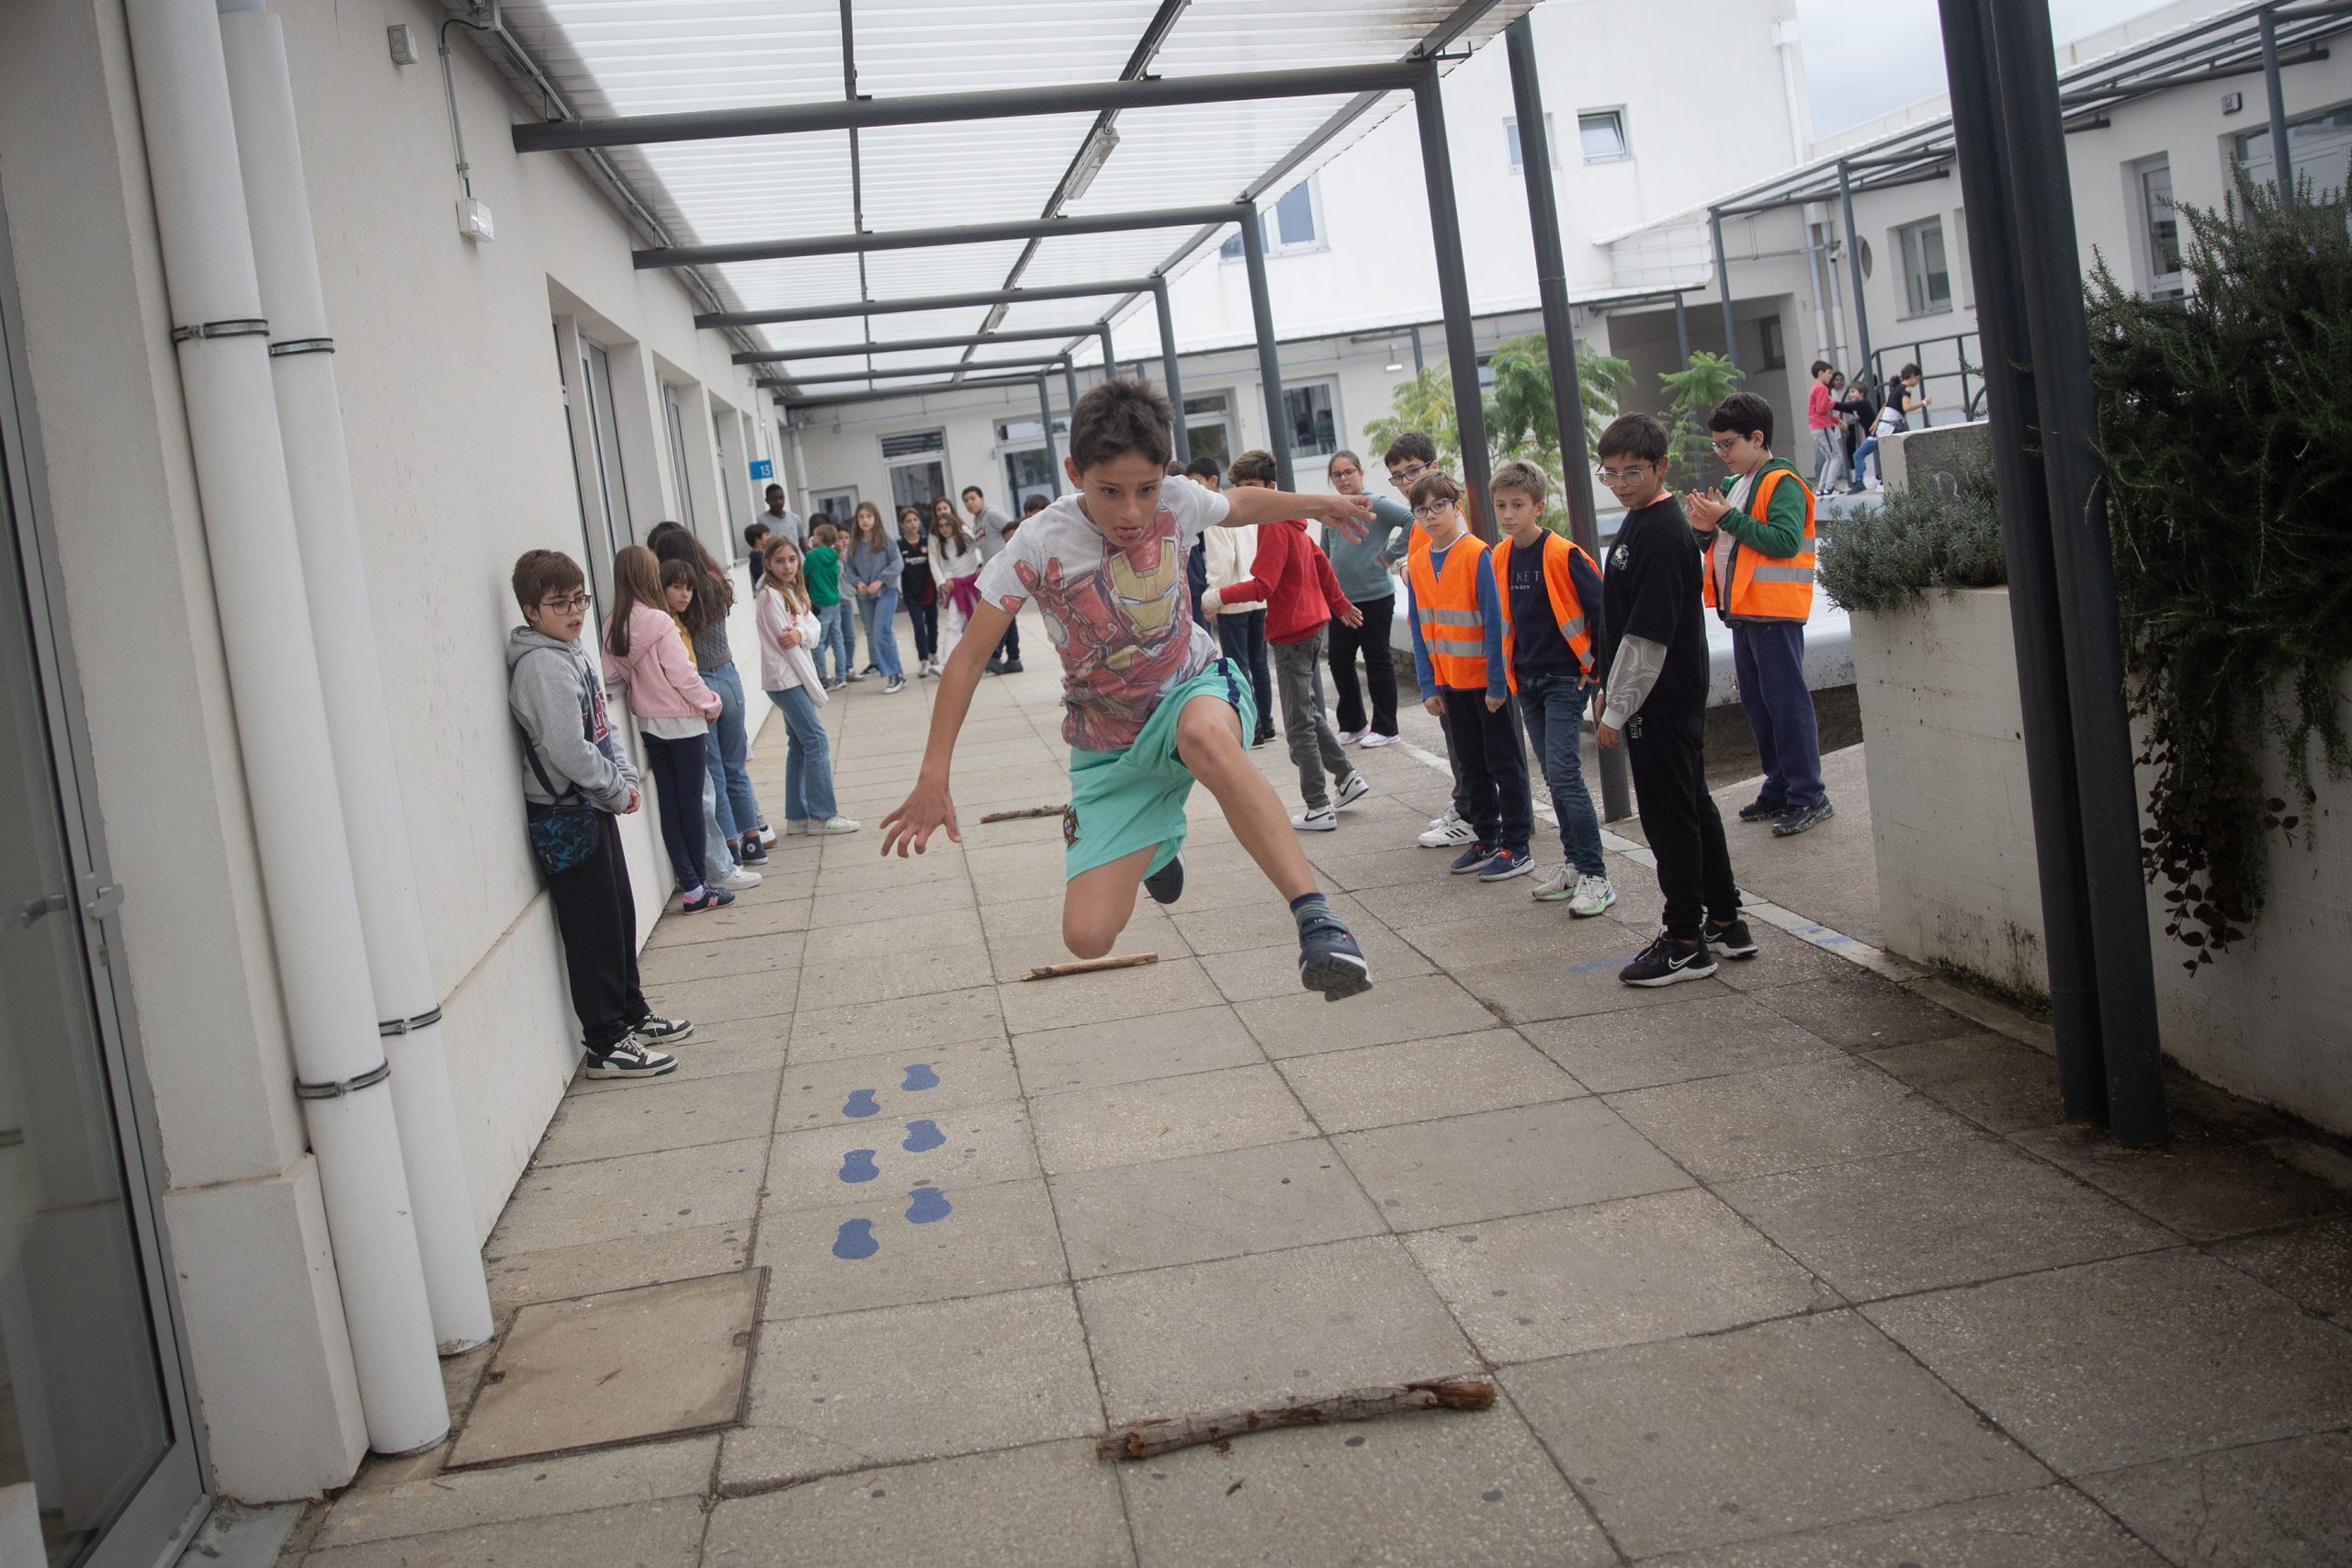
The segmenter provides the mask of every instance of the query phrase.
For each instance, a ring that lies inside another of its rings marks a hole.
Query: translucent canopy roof
[[[505,0],[502,20],[575,115],[590,119],[735,108],[934,95],[1393,62],[1434,51],[1455,58],[1497,36],[1537,0]],[[605,156],[678,244],[717,244],[1275,200],[1407,100],[1394,94],[1294,97],[911,125],[616,147]],[[1191,226],[707,265],[703,276],[729,310],[756,311],[1122,279],[1170,271],[1224,237],[1218,230]],[[749,330],[769,350],[875,343],[875,367],[1035,357],[1072,347],[1082,363],[1100,361],[1089,322],[1149,305],[1112,297],[764,324]],[[1068,340],[890,354],[888,344],[1067,322],[1078,327]],[[1099,118],[1110,118],[1117,141],[1080,197],[1067,194]],[[789,360],[778,378],[830,377],[863,367],[863,359]]]

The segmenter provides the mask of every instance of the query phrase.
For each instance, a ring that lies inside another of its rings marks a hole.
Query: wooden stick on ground
[[[1159,960],[1156,952],[1137,954],[1119,955],[1045,965],[1028,970],[1020,976],[1024,982],[1156,964]]]
[[[1057,805],[992,812],[984,815],[978,819],[982,825],[1006,821],[1062,816],[1066,807]]]
[[[1360,1421],[1395,1414],[1443,1409],[1481,1410],[1491,1407],[1497,1395],[1493,1383],[1481,1380],[1447,1379],[1356,1389],[1324,1398],[1266,1409],[1240,1409],[1143,1421],[1100,1439],[1097,1450],[1100,1460],[1133,1461],[1193,1446],[1217,1443],[1252,1432],[1346,1421]]]

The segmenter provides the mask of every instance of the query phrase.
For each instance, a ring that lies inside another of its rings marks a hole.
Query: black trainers
[[[1661,934],[1620,973],[1621,982],[1633,987],[1654,987],[1712,976],[1718,967],[1705,942],[1685,943]]]
[[[590,1055],[584,1075],[592,1078],[647,1078],[662,1076],[675,1069],[677,1060],[668,1054],[649,1048],[631,1036],[603,1055]]]
[[[695,1025],[689,1021],[683,1019],[665,1019],[650,1014],[631,1026],[630,1036],[636,1040],[665,1044],[681,1042],[694,1035]]]
[[[1760,795],[1757,799],[1739,808],[1736,814],[1739,820],[1748,822],[1777,818],[1786,814],[1789,808],[1785,800],[1772,799]]]
[[[1299,929],[1301,981],[1306,989],[1321,993],[1327,1001],[1336,1001],[1368,991],[1372,985],[1368,964],[1351,933],[1337,919],[1327,915],[1309,919]]]
[[[1758,953],[1758,946],[1744,919],[1736,917],[1730,921],[1719,926],[1711,921],[1705,926],[1704,940],[1709,947],[1724,957],[1735,960],[1752,959]]]
[[[1789,837],[1804,833],[1834,816],[1834,807],[1826,795],[1811,807],[1787,810],[1773,822],[1772,831],[1775,837]]]
[[[1144,878],[1143,886],[1149,896],[1159,904],[1171,905],[1180,899],[1184,885],[1183,863],[1180,853],[1161,868]]]

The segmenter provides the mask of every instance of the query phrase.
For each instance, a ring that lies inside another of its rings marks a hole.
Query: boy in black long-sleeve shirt
[[[1702,552],[1679,506],[1666,491],[1668,435],[1651,416],[1634,413],[1612,422],[1599,442],[1600,477],[1627,510],[1606,559],[1601,664],[1608,671],[1597,740],[1604,748],[1626,746],[1640,818],[1653,852],[1665,905],[1664,931],[1619,975],[1628,986],[1658,987],[1713,975],[1716,953],[1733,959],[1751,958],[1758,949],[1743,919],[1721,819],[1706,784],[1703,747],[1709,663],[1703,623]]]

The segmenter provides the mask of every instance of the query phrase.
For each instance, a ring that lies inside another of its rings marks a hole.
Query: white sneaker
[[[1358,743],[1363,749],[1374,749],[1394,744],[1400,739],[1399,736],[1383,734],[1376,731],[1370,731],[1365,733]]]
[[[1577,880],[1570,906],[1571,916],[1581,919],[1601,915],[1614,903],[1617,896],[1612,883],[1606,875],[1584,875]]]
[[[761,874],[738,865],[723,878],[717,885],[730,891],[743,891],[760,885],[762,881]]]
[[[1337,739],[1341,746],[1357,745],[1369,731],[1361,729],[1337,731]]]
[[[807,829],[811,835],[835,835],[851,833],[859,829],[862,825],[858,821],[836,815],[823,819],[811,819]]]
[[[787,819],[785,831],[789,836],[803,836],[811,832],[808,821],[805,819]]]
[[[1361,798],[1369,792],[1369,782],[1359,773],[1351,772],[1340,784],[1333,800],[1334,807],[1343,807]]]
[[[1470,844],[1476,840],[1476,834],[1470,825],[1455,815],[1451,813],[1434,820],[1430,828],[1419,836],[1417,842],[1422,847],[1442,849]]]
[[[1565,863],[1541,874],[1530,893],[1536,901],[1553,902],[1571,898],[1577,890],[1578,878],[1572,866]]]
[[[771,847],[777,841],[778,834],[773,827],[763,825],[758,829],[763,847]]]
[[[1291,818],[1292,827],[1301,831],[1336,831],[1337,822],[1334,807],[1328,806],[1294,815]]]

